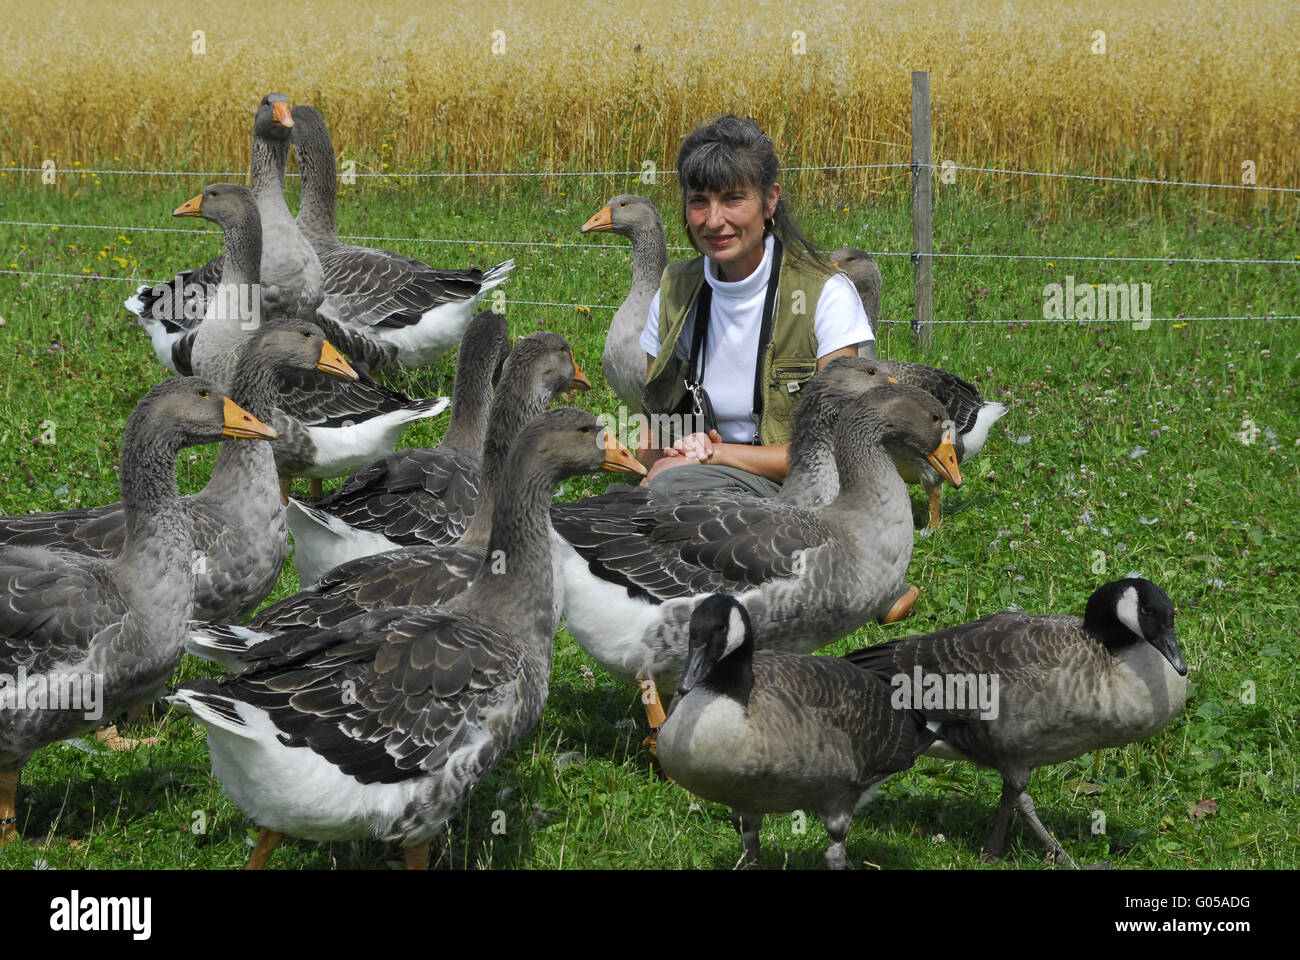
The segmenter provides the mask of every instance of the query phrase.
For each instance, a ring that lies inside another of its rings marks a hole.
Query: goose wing
[[[804,572],[808,552],[830,541],[831,533],[814,514],[773,500],[706,498],[668,504],[656,503],[653,496],[638,492],[633,494],[613,494],[552,508],[552,521],[558,533],[582,556],[595,576],[624,586],[631,595],[657,602],[709,592],[738,593],[773,580],[797,576]]]
[[[499,721],[503,713],[536,719],[546,694],[544,677],[539,684],[523,683],[524,653],[501,634],[466,618],[448,613],[399,610],[359,615],[320,635],[304,656],[272,658],[244,674],[187,684],[185,689],[243,701],[266,711],[287,746],[307,747],[362,783],[393,783],[442,768],[456,752],[468,749],[470,756],[457,759],[458,769],[483,760],[485,749],[494,752],[482,766],[495,762],[495,737],[502,733]]]
[[[477,297],[484,286],[485,273],[480,270],[437,270],[418,260],[385,250],[351,246],[340,246],[329,251],[321,259],[329,313],[342,324],[365,328],[400,328],[418,323],[427,311],[442,305],[463,302]]]
[[[317,504],[317,508],[355,528],[381,533],[393,543],[408,546],[451,543],[461,537],[474,513],[479,495],[479,464],[477,458],[449,448],[438,447],[430,449],[417,448],[399,451],[380,457],[353,474],[338,491]]]
[[[55,665],[81,662],[86,656],[93,638],[112,646],[128,608],[103,561],[41,548],[25,547],[0,547],[0,662],[8,673],[20,665],[30,673],[44,672]]]

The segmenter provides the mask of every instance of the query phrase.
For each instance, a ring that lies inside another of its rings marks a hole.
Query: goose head
[[[853,248],[844,247],[831,252],[828,257],[831,266],[846,273],[859,290],[874,279],[878,282],[879,270],[873,258],[864,251]]]
[[[528,394],[535,402],[544,407],[561,394],[567,392],[571,398],[574,390],[590,390],[591,384],[577,363],[568,340],[557,334],[544,331],[529,335],[518,342],[507,359],[502,374],[502,380],[509,376],[509,371],[521,364],[529,371]]]
[[[935,398],[920,388],[899,384],[885,384],[857,399],[841,416],[838,432],[838,449],[849,455],[860,453],[868,438],[874,438],[883,443],[893,458],[913,462],[923,459],[954,487],[960,487],[962,482],[955,446],[956,429],[946,410]],[[851,465],[847,463],[839,468],[843,477]]]
[[[280,93],[270,93],[263,98],[255,114],[254,131],[255,137],[270,140],[286,141],[290,138],[294,124],[291,103],[288,97]]]
[[[636,195],[620,195],[612,198],[582,226],[580,232],[584,233],[610,231],[622,236],[630,237],[635,233],[648,228],[656,228],[662,233],[662,220],[656,206],[649,199]]]
[[[260,229],[260,220],[252,192],[246,187],[228,183],[210,184],[199,194],[191,198],[173,211],[173,217],[198,216],[218,224],[224,229],[256,223]]]
[[[522,470],[524,461],[534,457],[549,466],[556,479],[603,470],[644,476],[647,470],[627,448],[617,441],[590,412],[578,408],[560,407],[543,413],[525,426],[516,443],[507,466],[508,473]]]
[[[348,362],[326,338],[322,330],[311,322],[284,318],[278,318],[263,322],[247,349],[273,361],[278,365],[300,370],[318,370],[346,380],[358,381],[358,375]]]
[[[744,606],[730,596],[715,594],[700,602],[692,613],[689,626],[689,644],[686,662],[676,688],[679,696],[702,684],[716,693],[733,698],[746,707],[753,685],[754,634],[750,618]]]
[[[897,380],[890,372],[887,363],[872,358],[858,357],[840,357],[830,362],[810,381],[800,402],[800,407],[821,408],[828,409],[841,405],[870,390],[887,383],[898,384]]]
[[[1182,656],[1175,632],[1173,605],[1166,593],[1152,582],[1142,578],[1126,578],[1106,583],[1091,595],[1085,608],[1084,627],[1095,636],[1114,654],[1137,643],[1147,643],[1167,659],[1179,676],[1186,676],[1188,667]]]
[[[275,431],[233,402],[211,381],[201,378],[169,378],[150,389],[128,419],[127,434],[143,430],[177,448],[217,442],[226,437],[256,439],[276,439]]]

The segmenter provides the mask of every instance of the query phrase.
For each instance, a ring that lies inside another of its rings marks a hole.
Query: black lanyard
[[[779,238],[773,236],[773,255],[763,310],[757,349],[752,413],[756,430],[755,443],[763,408],[763,358],[768,343],[771,337],[782,256],[782,246]],[[708,327],[711,319],[712,290],[706,276],[695,303],[692,320],[693,332],[686,384],[695,399],[696,414],[700,412],[699,392],[703,389],[705,354]]]

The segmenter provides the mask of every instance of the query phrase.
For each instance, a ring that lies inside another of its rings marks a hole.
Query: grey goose
[[[517,436],[505,474],[522,480],[521,495],[496,501],[488,553],[470,588],[443,605],[389,607],[355,616],[325,630],[306,629],[252,649],[242,674],[181,684],[172,700],[207,726],[213,773],[232,800],[262,828],[248,866],[261,868],[283,834],[319,841],[373,836],[401,843],[411,868],[427,863],[428,842],[520,737],[536,723],[546,702],[557,617],[552,605],[550,530],[545,510],[560,479],[609,465],[632,471],[635,460],[587,412],[565,407],[545,413]]]
[[[276,585],[289,549],[273,453],[269,444],[225,444],[219,452],[209,481],[199,493],[182,497],[183,511],[193,531],[195,595],[193,617],[200,620],[239,620],[255,610]],[[236,367],[230,397],[264,423],[276,422],[277,376],[284,372],[322,370],[339,377],[356,377],[314,324],[288,319],[264,322],[245,345]],[[128,514],[123,501],[105,505],[58,512],[0,518],[0,543],[47,547],[106,558],[118,555],[126,542]]]
[[[120,476],[125,515],[125,542],[112,560],[52,548],[8,545],[0,547],[0,673],[11,679],[0,692],[0,844],[17,836],[16,794],[22,769],[38,747],[94,730],[102,719],[152,699],[173,672],[182,654],[182,627],[192,614],[194,591],[190,523],[176,488],[175,461],[180,448],[232,438],[271,438],[274,432],[224,396],[213,382],[194,378],[171,378],[151,388],[129,416],[123,437]],[[15,684],[12,678],[25,676],[29,682]]]
[[[604,375],[616,395],[634,412],[640,411],[646,376],[646,354],[638,342],[646,322],[650,305],[659,288],[662,276],[667,264],[667,246],[662,218],[651,200],[637,195],[620,195],[614,197],[582,226],[581,233],[609,231],[629,238],[633,250],[631,287],[615,314],[606,335],[602,364]]]
[[[195,655],[215,660],[232,670],[242,669],[239,660],[249,649],[274,637],[279,631],[306,626],[327,627],[361,612],[390,606],[442,602],[462,591],[484,557],[490,525],[475,519],[472,533],[458,542],[441,545],[412,545],[351,559],[321,574],[309,587],[262,610],[244,624],[205,624],[191,630],[186,639],[187,649]],[[780,495],[790,503],[813,506],[833,500],[839,488],[833,460],[834,427],[845,404],[886,380],[877,363],[859,358],[841,358],[832,362],[807,385],[799,410],[790,476]],[[608,502],[623,508],[633,501],[648,502],[654,494],[651,487],[637,487],[632,492],[588,498],[575,504],[552,505],[552,516],[598,519],[609,511]],[[495,496],[515,496],[509,476],[485,491],[474,517],[490,517]],[[488,471],[496,475],[504,471],[504,461]],[[653,727],[661,722],[652,711]]]
[[[323,294],[320,261],[296,226],[284,198],[283,187],[293,121],[289,100],[284,94],[272,93],[263,98],[254,115],[249,180],[263,238],[255,276],[260,282],[261,311],[269,315],[285,315],[313,321]],[[194,372],[190,355],[194,337],[207,311],[209,294],[222,280],[223,258],[219,255],[200,267],[180,273],[170,285],[142,286],[125,304],[148,334],[160,363],[184,376]]]
[[[981,718],[992,711],[953,702],[938,708],[912,700],[938,734],[929,752],[998,770],[1004,782],[996,821],[983,850],[986,860],[1003,856],[1011,811],[1018,810],[1048,854],[1067,867],[1074,864],[1039,820],[1027,789],[1032,770],[1104,748],[1145,740],[1165,728],[1182,710],[1187,690],[1187,668],[1175,635],[1173,605],[1164,591],[1147,579],[1127,578],[1101,585],[1088,599],[1083,617],[1003,611],[972,622],[849,652],[844,659],[888,682],[930,685],[930,678],[992,677],[998,678],[995,717]]]
[[[897,382],[916,386],[929,392],[945,406],[957,429],[956,442],[959,463],[965,463],[980,452],[994,423],[1009,411],[1007,405],[994,401],[985,401],[973,384],[945,369],[912,362],[888,361],[886,366]],[[881,274],[873,258],[863,251],[845,247],[830,253],[831,264],[844,271],[855,284],[874,331],[877,325],[881,290]],[[926,530],[935,530],[941,523],[940,502],[942,479],[924,464],[907,464],[899,462],[898,466],[906,482],[921,485],[929,499],[929,519]]]
[[[692,612],[688,655],[668,718],[658,739],[658,759],[665,773],[681,786],[703,798],[731,806],[733,824],[742,837],[747,867],[759,865],[759,831],[763,814],[809,809],[819,815],[831,839],[825,860],[831,869],[843,869],[847,863],[845,843],[853,814],[875,786],[891,774],[908,769],[933,738],[919,712],[893,709],[889,684],[836,658],[755,649],[757,639],[746,609],[732,597],[719,594],[704,599]]]
[[[913,546],[910,505],[887,447],[907,457],[927,457],[957,485],[961,482],[950,440],[951,423],[935,399],[915,388],[887,383],[858,398],[841,414],[835,437],[839,494],[821,507],[803,507],[775,500],[718,497],[675,503],[605,504],[599,514],[552,511],[564,558],[566,627],[585,651],[617,677],[638,681],[675,678],[685,665],[689,615],[704,594],[728,593],[747,606],[763,647],[801,653],[819,648],[886,612],[899,595]]]
[[[281,370],[277,384],[277,439],[272,446],[281,477],[306,476],[314,481],[346,474],[391,447],[410,422],[440,414],[450,402],[445,397],[415,400],[362,374],[346,380],[318,370]],[[227,243],[218,293],[198,329],[192,343],[192,367],[221,384],[231,383],[235,359],[263,316],[270,320],[285,313],[262,306],[259,316],[246,317],[238,290],[257,289],[266,241],[252,193],[242,186],[215,183],[177,209],[176,216],[200,216],[220,225]]]
[[[430,364],[461,339],[482,297],[506,280],[515,263],[509,259],[487,270],[443,270],[391,251],[341,243],[334,223],[337,194],[336,156],[325,122],[316,107],[294,106],[292,138],[302,176],[302,200],[297,219],[298,226],[319,257],[323,278],[324,299],[318,310],[318,321],[354,361],[367,364],[372,372],[390,364],[412,367]]]
[[[520,429],[565,391],[589,389],[590,383],[575,360],[569,343],[558,334],[542,331],[521,339],[507,358],[490,407],[480,455],[472,455],[468,448],[469,438],[453,447],[402,449],[372,462],[350,477],[338,491],[312,506],[291,502],[287,519],[296,543],[294,563],[303,583],[310,583],[334,566],[352,559],[405,546],[450,544],[468,533],[479,500],[491,497],[490,486],[496,482],[514,439]]]

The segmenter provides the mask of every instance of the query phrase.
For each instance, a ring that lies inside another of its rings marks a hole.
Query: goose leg
[[[1032,831],[1047,851],[1049,857],[1055,862],[1069,869],[1077,869],[1076,865],[1047,830],[1036,815],[1033,802],[1027,792],[1021,792],[1016,801],[1016,807],[1024,818]]]
[[[406,868],[410,870],[427,870],[429,858],[430,844],[427,842],[404,848],[404,853]]]
[[[0,771],[0,846],[18,838],[17,828],[16,799],[21,769],[10,771]]]
[[[746,865],[746,869],[756,869],[759,865],[759,852],[760,848],[759,837],[762,816],[743,813],[734,809],[730,812],[733,826],[741,837],[744,849]]]
[[[906,589],[890,609],[879,621],[883,624],[892,624],[906,619],[911,613],[919,594],[919,589],[912,585],[906,585]]]
[[[941,512],[940,508],[941,492],[939,488],[928,490],[929,500],[929,521],[926,526],[925,530],[932,531],[938,528],[941,521]]]
[[[847,863],[845,843],[851,822],[851,809],[830,813],[822,813],[821,819],[832,841],[826,852],[826,861],[828,869],[835,870],[841,870],[846,869]]]
[[[1007,832],[1012,811],[1016,804],[1016,799],[1023,791],[1023,786],[1015,785],[1004,776],[1001,801],[993,829],[982,851],[982,860],[987,863],[999,860],[1005,852]]]
[[[283,834],[273,831],[268,828],[262,827],[259,831],[258,839],[246,865],[245,870],[263,870],[270,856],[283,839]]]
[[[657,756],[657,738],[660,729],[666,721],[666,714],[658,692],[654,678],[644,678],[639,681],[642,701],[651,733],[645,739],[642,744],[653,756]]]
[[[287,505],[292,484],[292,477],[281,477],[279,482],[282,501],[282,505]]]
[[[317,478],[312,478],[309,485],[311,501],[313,503],[319,502],[324,497],[323,490],[323,485],[321,480]]]
[[[141,746],[152,746],[160,743],[160,738],[156,737],[134,738],[124,738],[119,735],[116,723],[95,730],[96,739],[111,751],[126,751],[135,749]]]

